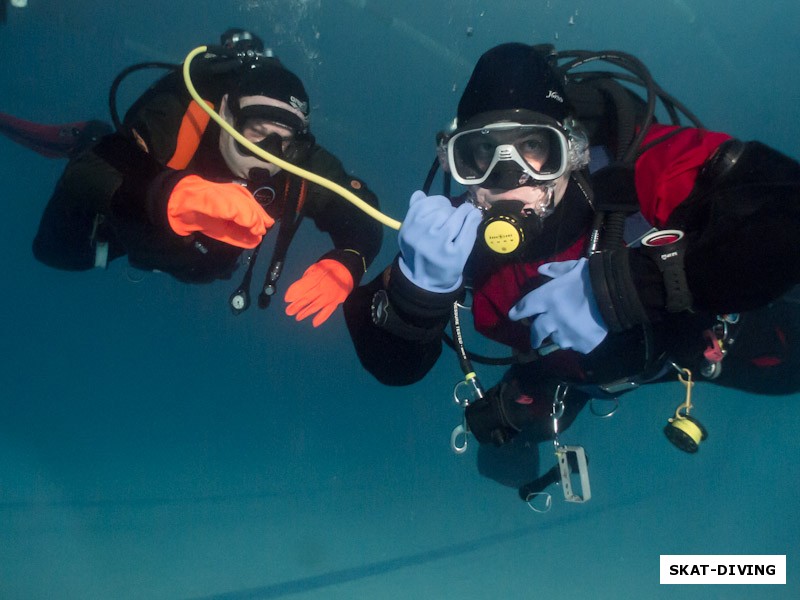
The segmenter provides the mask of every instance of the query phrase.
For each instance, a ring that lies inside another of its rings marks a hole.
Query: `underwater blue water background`
[[[281,304],[232,317],[226,303],[238,280],[190,287],[158,274],[141,274],[118,260],[105,271],[65,274],[35,262],[29,249],[43,208],[64,165],[0,138],[0,196],[6,208],[0,223],[3,332],[0,345],[0,599],[419,599],[573,597],[598,598],[800,598],[800,438],[800,397],[753,396],[699,384],[694,392],[695,413],[710,432],[697,455],[682,454],[660,432],[684,394],[678,382],[627,394],[612,419],[599,419],[586,410],[561,439],[590,453],[593,500],[580,506],[555,497],[550,513],[535,514],[508,489],[477,475],[474,447],[462,457],[449,451],[449,433],[461,418],[450,394],[460,375],[456,359],[447,351],[423,382],[404,388],[384,388],[362,370],[351,347],[340,311],[318,330],[283,315]],[[410,194],[421,185],[434,156],[434,136],[451,118],[472,66],[482,52],[501,41],[551,42],[559,49],[619,49],[635,54],[647,64],[660,84],[690,107],[709,128],[765,142],[797,158],[800,134],[797,27],[800,5],[783,0],[761,5],[741,0],[670,0],[660,3],[582,0],[393,2],[373,0],[180,0],[168,3],[145,0],[29,0],[27,8],[10,8],[0,31],[0,111],[47,124],[108,117],[107,88],[121,68],[144,60],[180,62],[193,47],[212,42],[230,25],[251,28],[303,79],[312,99],[312,129],[319,140],[379,194],[385,212],[401,220]],[[659,556],[663,554],[786,554],[786,586],[659,586]],[[327,240],[307,222],[294,243],[282,281],[283,289],[327,248]],[[132,75],[119,91],[122,110],[157,75],[151,72]],[[395,233],[387,229],[383,250],[364,281],[376,275],[396,254]],[[503,371],[483,366],[479,375],[490,386]],[[500,352],[466,332],[477,350]],[[543,446],[540,464],[551,467],[550,452]]]

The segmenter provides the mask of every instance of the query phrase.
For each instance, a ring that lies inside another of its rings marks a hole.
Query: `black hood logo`
[[[547,93],[546,99],[554,99],[561,103],[565,103],[563,98],[557,91],[553,90],[549,90],[548,95]]]

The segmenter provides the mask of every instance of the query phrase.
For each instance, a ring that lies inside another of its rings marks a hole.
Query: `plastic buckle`
[[[561,478],[561,483],[565,500],[574,503],[586,503],[591,497],[591,491],[588,470],[588,464],[584,448],[580,446],[557,446],[556,452]],[[573,486],[573,474],[577,475],[577,481],[580,485],[579,493],[575,493]]]

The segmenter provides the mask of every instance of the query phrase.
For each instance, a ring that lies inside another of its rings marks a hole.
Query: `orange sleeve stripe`
[[[188,107],[180,125],[175,152],[168,162],[167,166],[174,169],[185,169],[188,165],[197,150],[199,146],[200,140],[208,124],[210,117],[193,99]],[[212,104],[208,103],[211,108],[215,108]]]

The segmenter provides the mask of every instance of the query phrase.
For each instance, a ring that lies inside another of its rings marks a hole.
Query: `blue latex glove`
[[[454,208],[448,199],[442,196],[427,196],[419,190],[411,196],[409,209],[400,229],[398,237],[401,255],[399,266],[404,275],[417,286],[430,292],[445,293],[454,291],[461,285],[463,269],[474,245],[482,215],[479,210],[469,203]]]
[[[600,314],[590,281],[588,261],[585,257],[578,260],[548,263],[539,267],[538,272],[553,279],[524,296],[509,312],[509,318],[516,321],[525,318],[532,318],[531,331],[531,344],[534,349],[539,347],[549,335],[559,347],[565,349],[570,348],[584,354],[591,352],[605,339],[608,329]]]

